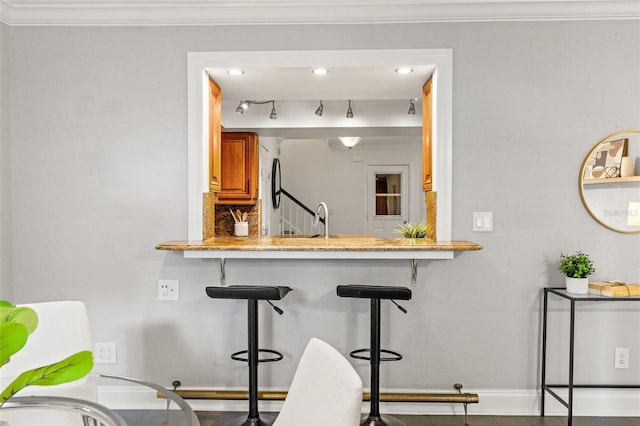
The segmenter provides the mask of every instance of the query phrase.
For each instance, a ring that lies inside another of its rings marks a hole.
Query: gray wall
[[[614,233],[594,222],[583,208],[577,190],[578,169],[587,150],[601,138],[616,130],[640,127],[640,22],[576,22],[254,27],[130,28],[10,27],[10,50],[2,43],[2,63],[9,61],[12,120],[7,124],[3,100],[2,159],[11,150],[11,198],[4,185],[7,179],[3,160],[3,205],[10,201],[12,241],[3,230],[2,245],[11,245],[11,282],[15,302],[78,298],[88,304],[96,342],[118,342],[118,365],[96,368],[166,383],[177,377],[187,386],[241,386],[246,383],[246,367],[228,360],[228,353],[244,346],[245,305],[206,299],[204,286],[218,283],[218,265],[215,261],[184,259],[181,253],[155,251],[155,243],[186,237],[186,51],[381,48],[454,48],[453,237],[482,243],[484,251],[459,254],[451,261],[421,261],[417,286],[406,316],[394,309],[385,310],[384,343],[405,354],[403,362],[383,365],[382,382],[387,389],[448,389],[458,380],[469,389],[536,389],[539,380],[540,288],[564,282],[555,267],[560,252],[587,251],[597,263],[596,278],[640,281],[640,236]],[[286,388],[307,339],[314,335],[325,339],[344,352],[367,344],[368,304],[335,298],[336,283],[409,284],[409,261],[365,261],[231,260],[227,262],[227,283],[288,284],[296,290],[280,304],[287,312],[282,318],[263,309],[263,342],[285,351],[286,361],[262,369],[264,387]],[[640,375],[640,317],[629,309],[615,316],[605,309],[589,308],[598,315],[579,315],[584,327],[577,346],[594,364],[578,363],[580,377],[638,383]],[[164,277],[181,280],[181,302],[157,302],[156,281]],[[494,211],[495,233],[471,233],[472,211]],[[615,345],[632,348],[630,370],[612,370]],[[594,337],[592,324],[626,324],[603,329]],[[563,327],[550,337],[559,341],[566,338]],[[367,364],[356,363],[367,382]],[[552,357],[553,366],[562,367],[564,358]],[[3,67],[3,99],[7,88]],[[10,125],[12,138],[3,137]]]
[[[407,165],[409,172],[407,187],[402,189],[407,199],[407,208],[401,212],[407,220],[417,222],[425,221],[426,213],[420,176],[422,165],[421,155],[422,145],[419,138],[415,138],[412,144],[399,145],[367,145],[365,140],[352,150],[331,147],[328,139],[287,139],[280,146],[280,159],[282,171],[282,187],[307,206],[314,210],[320,201],[325,201],[331,213],[329,230],[331,234],[372,234],[368,229],[367,213],[374,215],[369,209],[374,203],[367,184],[373,180],[368,177],[368,167],[375,165]],[[300,219],[300,232],[324,232],[322,224],[317,228],[310,226],[313,216],[309,215],[306,222]],[[286,201],[282,201],[284,218],[288,218],[290,213],[296,224],[295,205],[291,214]],[[397,230],[403,220],[398,219],[387,226]],[[307,226],[306,231],[301,227],[304,222]],[[391,237],[400,235],[391,231]],[[277,227],[271,233],[278,234]]]
[[[11,269],[10,261],[11,257],[11,243],[10,202],[11,198],[10,191],[10,172],[11,168],[10,155],[10,104],[9,66],[9,53],[10,49],[9,34],[9,29],[4,23],[0,23],[0,298],[7,299],[13,299],[10,273]]]

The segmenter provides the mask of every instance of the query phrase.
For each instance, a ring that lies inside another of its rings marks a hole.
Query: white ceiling
[[[219,52],[192,52],[189,57],[221,87],[223,98],[223,125],[228,129],[259,129],[276,129],[274,133],[283,133],[282,129],[304,129],[307,135],[314,128],[374,127],[378,128],[391,127],[399,129],[414,128],[412,135],[418,134],[422,124],[422,88],[434,72],[437,62],[451,54],[447,49],[437,50],[388,49],[384,50],[287,51]],[[273,101],[279,119],[274,120],[268,119],[273,104],[253,105],[240,116],[235,111],[241,99],[263,102]],[[330,71],[326,75],[316,76],[311,72],[319,63]],[[413,71],[407,74],[398,74],[395,69],[403,66],[409,66]],[[314,114],[321,100],[325,110],[322,118]],[[237,76],[228,74],[229,67],[243,70],[244,74]],[[354,117],[350,119],[345,118],[350,101]],[[408,114],[411,100],[415,100],[415,115]]]
[[[430,65],[397,64],[411,66],[413,72],[406,74],[399,74],[395,71],[396,67],[332,67],[327,75],[315,76],[310,68],[242,68],[244,74],[240,76],[233,76],[228,73],[226,68],[207,68],[207,72],[223,90],[225,100],[285,100],[290,101],[349,100],[389,100],[421,98],[421,88],[433,72],[434,67]]]
[[[179,1],[143,0],[0,0],[0,21],[10,25],[227,25],[254,24],[305,24],[452,22],[547,20],[616,19],[640,19],[640,0],[277,0],[199,0]]]
[[[423,86],[435,70],[434,60],[435,54],[427,55],[422,51],[405,49],[370,51],[344,50],[221,52],[201,53],[194,52],[190,55],[203,57],[201,66],[222,89],[225,126],[241,126],[254,120],[259,121],[253,125],[309,127],[308,118],[317,118],[313,113],[323,100],[324,112],[322,123],[326,124],[344,119],[350,99],[355,118],[349,122],[353,125],[365,117],[378,122],[376,126],[386,125],[379,122],[380,117],[385,117],[385,122],[395,122],[397,127],[410,125],[421,126],[421,101],[416,103],[416,115],[407,120],[410,99],[421,99]],[[253,105],[241,117],[234,113],[240,100],[268,101],[274,99],[278,115],[278,120],[261,121],[270,114],[271,105]],[[329,74],[317,77],[311,71],[319,66],[329,69]],[[407,74],[398,74],[395,69],[403,66],[409,66],[413,71]],[[245,73],[239,76],[230,75],[227,71],[231,68],[240,69]],[[358,55],[365,55],[361,61]],[[291,118],[285,125],[286,117]]]

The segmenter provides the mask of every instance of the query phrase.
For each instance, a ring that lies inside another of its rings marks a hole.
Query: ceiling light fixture
[[[317,68],[312,70],[312,73],[317,76],[323,76],[328,74],[329,72],[329,70],[325,68]]]
[[[316,109],[315,114],[319,116],[322,116],[323,114],[323,105],[322,100],[320,100],[320,104],[318,108]]]
[[[357,145],[361,139],[361,137],[346,137],[342,136],[337,138],[341,141],[344,146],[350,149]]]
[[[409,115],[415,115],[416,113],[415,105],[413,100],[411,98],[410,102],[410,106],[408,112]]]
[[[239,104],[235,111],[239,114],[243,114],[245,110],[247,110],[251,104],[267,104],[271,103],[272,107],[270,115],[270,119],[277,119],[277,113],[275,107],[275,100],[262,101],[246,100],[242,100]]]
[[[397,74],[408,74],[414,71],[413,70],[411,67],[403,66],[404,67],[400,67],[395,70]]]
[[[226,71],[227,73],[228,74],[232,76],[240,76],[244,74],[244,71],[240,69],[230,69]]]
[[[249,107],[251,101],[243,101],[245,100],[241,101],[235,111],[235,112],[239,114],[243,114],[245,110],[247,110]]]
[[[351,101],[349,99],[348,104],[348,109],[346,114],[346,118],[353,118],[354,115],[353,112],[351,105]]]

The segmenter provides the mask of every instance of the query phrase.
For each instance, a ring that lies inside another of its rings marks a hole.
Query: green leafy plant
[[[574,255],[569,255],[561,254],[560,260],[559,269],[565,276],[572,278],[586,278],[595,272],[595,269],[592,261],[589,256],[581,251],[577,251]]]
[[[88,374],[93,367],[93,359],[91,351],[81,351],[55,363],[28,370],[22,373],[0,393],[0,407],[10,398],[23,388],[32,385],[47,386],[65,383],[80,379]],[[18,353],[26,344],[29,336],[36,328],[38,324],[37,314],[29,307],[17,307],[6,301],[0,299],[0,368],[9,362],[11,357]]]
[[[427,234],[427,227],[426,223],[407,222],[402,225],[395,231],[402,234],[406,238],[426,238]]]

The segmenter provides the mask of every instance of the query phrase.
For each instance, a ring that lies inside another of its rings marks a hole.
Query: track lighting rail
[[[243,114],[245,110],[247,110],[251,105],[255,104],[258,105],[267,104],[271,103],[272,107],[270,114],[270,119],[277,119],[277,113],[275,107],[275,100],[260,101],[250,100],[242,100],[239,104],[235,111],[239,114]]]

